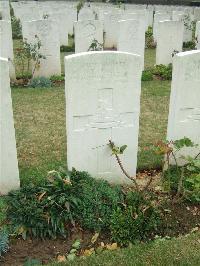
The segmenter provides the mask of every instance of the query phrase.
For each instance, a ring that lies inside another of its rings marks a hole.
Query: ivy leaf
[[[127,145],[124,145],[120,147],[120,154],[124,154],[123,153],[127,147]]]

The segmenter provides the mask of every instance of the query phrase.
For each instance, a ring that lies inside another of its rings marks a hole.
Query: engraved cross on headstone
[[[96,114],[82,115],[78,115],[74,116],[74,130],[77,131],[84,131],[92,129],[104,129],[109,128],[124,127],[128,127],[133,126],[134,120],[134,112],[121,112],[120,114],[119,110],[115,110],[113,107],[113,89],[111,88],[105,88],[103,89],[99,89],[97,93],[97,97],[98,105]]]

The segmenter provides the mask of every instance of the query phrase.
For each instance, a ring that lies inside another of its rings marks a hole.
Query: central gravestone
[[[122,173],[108,145],[110,138],[117,146],[128,145],[127,149],[121,157],[125,168],[133,177],[136,173],[139,119],[142,64],[142,60],[140,56],[121,52],[90,52],[65,57],[65,71],[66,79],[65,83],[66,101],[67,110],[66,114],[67,128],[67,157],[69,171],[74,167],[78,170],[87,171],[93,176],[97,178],[103,178],[113,183],[128,183],[129,181]]]

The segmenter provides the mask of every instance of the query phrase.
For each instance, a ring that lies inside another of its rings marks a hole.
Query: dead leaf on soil
[[[82,256],[87,256],[85,257],[91,256],[94,252],[94,248],[89,248],[91,249],[87,249],[83,251]]]
[[[92,238],[91,241],[92,244],[94,244],[97,240],[99,236],[99,233],[95,233]]]
[[[116,250],[118,248],[117,243],[113,243],[111,244],[107,244],[106,247],[108,250]]]
[[[58,255],[57,260],[59,263],[64,262],[66,261],[66,257],[63,255]]]

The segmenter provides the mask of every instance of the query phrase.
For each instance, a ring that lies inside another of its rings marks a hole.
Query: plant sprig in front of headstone
[[[25,79],[33,78],[34,75],[36,70],[40,68],[41,60],[43,60],[47,58],[40,52],[42,45],[42,44],[38,36],[36,34],[35,36],[35,41],[32,43],[30,43],[26,40],[28,39],[24,39],[22,48],[17,48],[16,51],[16,61],[19,66],[20,70],[20,76],[21,76]]]

